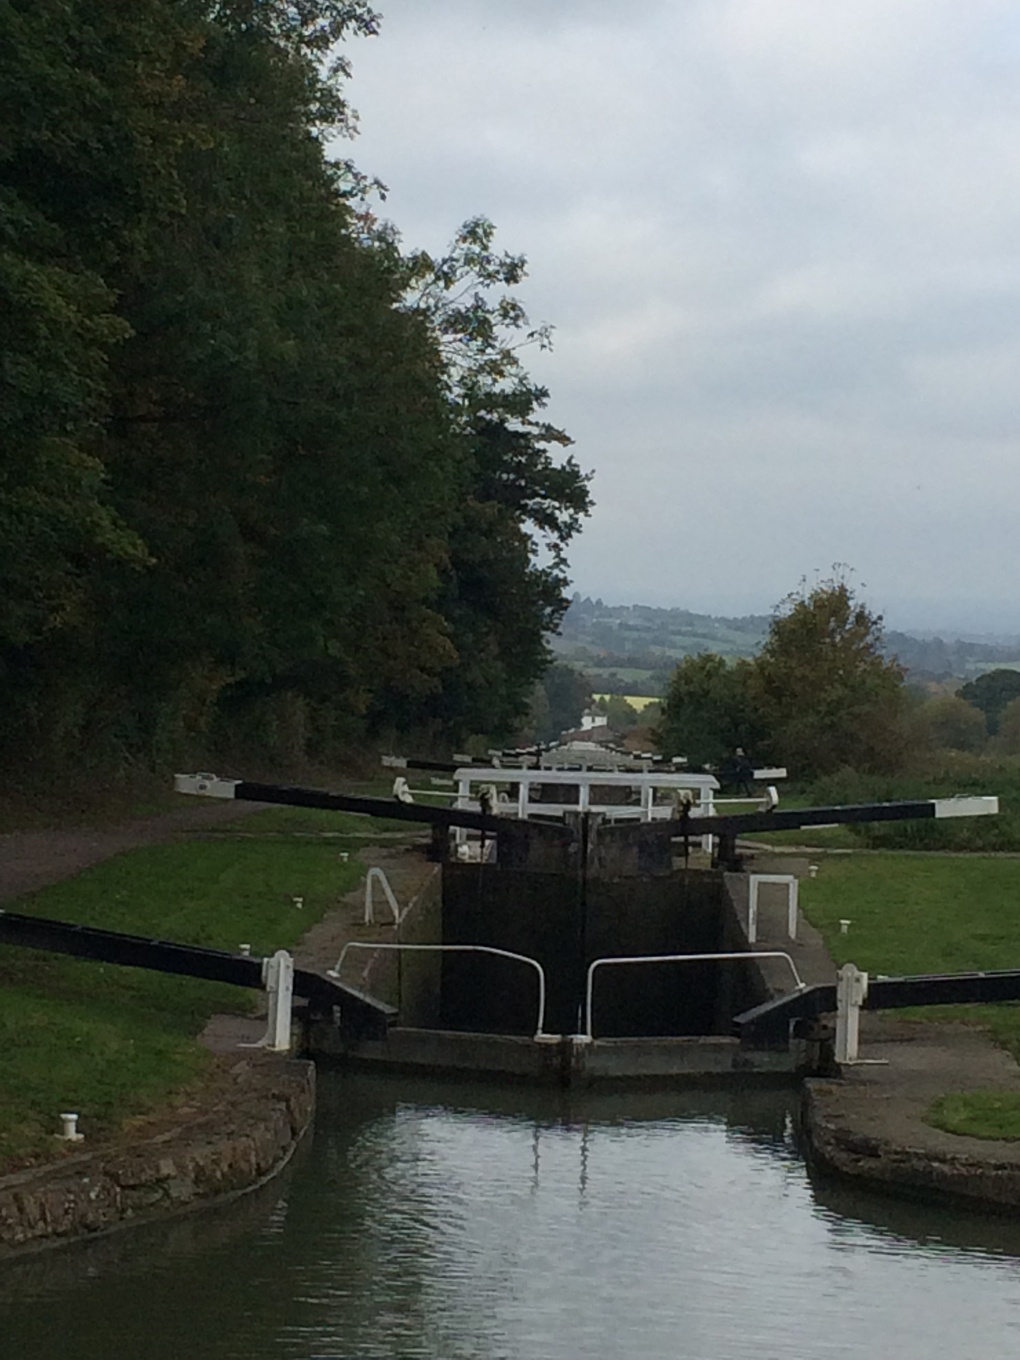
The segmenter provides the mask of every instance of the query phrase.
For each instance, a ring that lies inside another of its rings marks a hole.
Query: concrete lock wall
[[[718,952],[747,947],[721,873],[689,870],[655,878],[593,878],[585,884],[564,875],[501,869],[490,865],[450,863],[443,868],[442,937],[444,942],[485,944],[536,958],[545,969],[547,989],[546,1031],[571,1034],[580,1028],[587,967],[595,958],[631,955]],[[764,998],[756,969],[736,963],[664,963],[605,967],[597,971],[594,994],[594,1032],[606,1036],[729,1034],[732,1015]],[[440,1021],[444,1028],[520,1034],[534,1033],[537,1010],[537,980],[534,971],[521,963],[478,955],[447,955],[443,957]]]
[[[393,1002],[399,1009],[402,1024],[436,1029],[440,1023],[441,985],[441,956],[437,953],[406,952],[397,954],[396,993]],[[398,936],[401,943],[422,944],[434,943],[441,938],[442,900],[442,878],[438,865],[436,871],[421,891],[401,924]]]

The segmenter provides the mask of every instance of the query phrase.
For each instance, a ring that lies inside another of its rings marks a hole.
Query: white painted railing
[[[798,878],[791,874],[770,874],[752,873],[748,875],[749,891],[747,940],[753,945],[757,938],[757,930],[759,899],[759,888],[762,883],[769,884],[785,885],[787,893],[787,931],[789,939],[796,940],[797,934],[798,906]]]
[[[378,943],[359,941],[349,941],[343,947],[335,967],[326,971],[327,975],[339,980],[340,972],[347,953],[354,949],[375,951],[410,952],[477,952],[525,963],[535,970],[538,980],[538,995],[537,1022],[534,1038],[539,1041],[558,1041],[560,1036],[545,1034],[544,1027],[546,996],[546,983],[544,970],[539,962],[531,957],[490,946],[467,944],[426,944]]]
[[[403,918],[399,905],[386,876],[381,868],[374,866],[368,870],[365,886],[364,921],[365,925],[373,923],[374,917],[374,902],[373,885],[378,882],[392,911],[395,925],[399,925]]]
[[[585,1010],[585,1029],[583,1038],[589,1042],[593,1041],[593,993],[595,972],[599,967],[656,963],[681,963],[735,960],[747,961],[768,958],[782,958],[788,963],[794,980],[795,990],[802,990],[805,985],[801,979],[793,959],[785,951],[743,951],[738,952],[703,953],[699,954],[673,954],[650,956],[612,956],[596,959],[590,965],[587,972]]]

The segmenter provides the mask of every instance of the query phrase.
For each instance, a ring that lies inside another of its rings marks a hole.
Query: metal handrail
[[[373,923],[374,916],[373,909],[373,882],[379,882],[393,914],[395,925],[399,925],[403,918],[396,898],[385,874],[382,869],[377,866],[372,866],[368,871],[365,884],[364,923],[369,924]]]
[[[494,947],[470,944],[424,944],[378,943],[359,941],[348,941],[343,947],[335,967],[327,971],[327,976],[339,980],[340,971],[348,951],[352,949],[401,951],[464,952],[480,952],[525,963],[534,968],[538,976],[538,1008],[537,1023],[534,1038],[538,1040],[560,1039],[558,1035],[547,1035],[544,1030],[546,995],[545,973],[540,963],[531,957]]]
[[[602,966],[630,964],[676,962],[697,962],[759,959],[772,957],[785,959],[789,965],[795,981],[795,991],[803,990],[805,986],[791,956],[783,951],[744,951],[734,952],[691,954],[673,954],[650,956],[610,956],[594,960],[587,969],[584,1037],[589,1041],[593,1041],[593,987],[595,970]]]

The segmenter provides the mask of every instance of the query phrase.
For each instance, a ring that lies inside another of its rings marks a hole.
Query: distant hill
[[[983,643],[928,635],[921,636],[890,630],[885,637],[885,653],[894,657],[907,669],[907,680],[928,681],[944,681],[954,678],[969,679],[998,667],[1020,668],[1020,645]]]
[[[556,658],[584,671],[598,689],[621,694],[656,695],[664,693],[674,666],[681,657],[710,651],[726,657],[755,656],[769,630],[770,615],[752,615],[735,618],[700,614],[681,608],[661,608],[643,605],[612,605],[575,594],[552,645]],[[894,631],[886,633],[885,654],[896,657],[907,670],[908,680],[924,683],[969,679],[1002,665],[1020,669],[1020,642],[987,643]]]
[[[770,619],[765,615],[729,618],[700,614],[681,608],[668,609],[642,605],[607,605],[601,600],[575,595],[552,645],[557,658],[583,669],[597,687],[620,694],[662,695],[679,658],[708,651],[729,657],[754,655],[768,631]]]

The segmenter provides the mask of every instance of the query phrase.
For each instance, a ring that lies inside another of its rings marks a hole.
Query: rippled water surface
[[[21,1359],[356,1360],[425,1356],[432,1360],[800,1360],[857,1357],[877,1360],[998,1360],[1020,1354],[1020,1228],[1008,1222],[937,1212],[810,1183],[791,1134],[794,1097],[772,1094],[576,1098],[322,1075],[317,1135],[287,1180],[232,1207],[0,1267],[0,1356]]]

